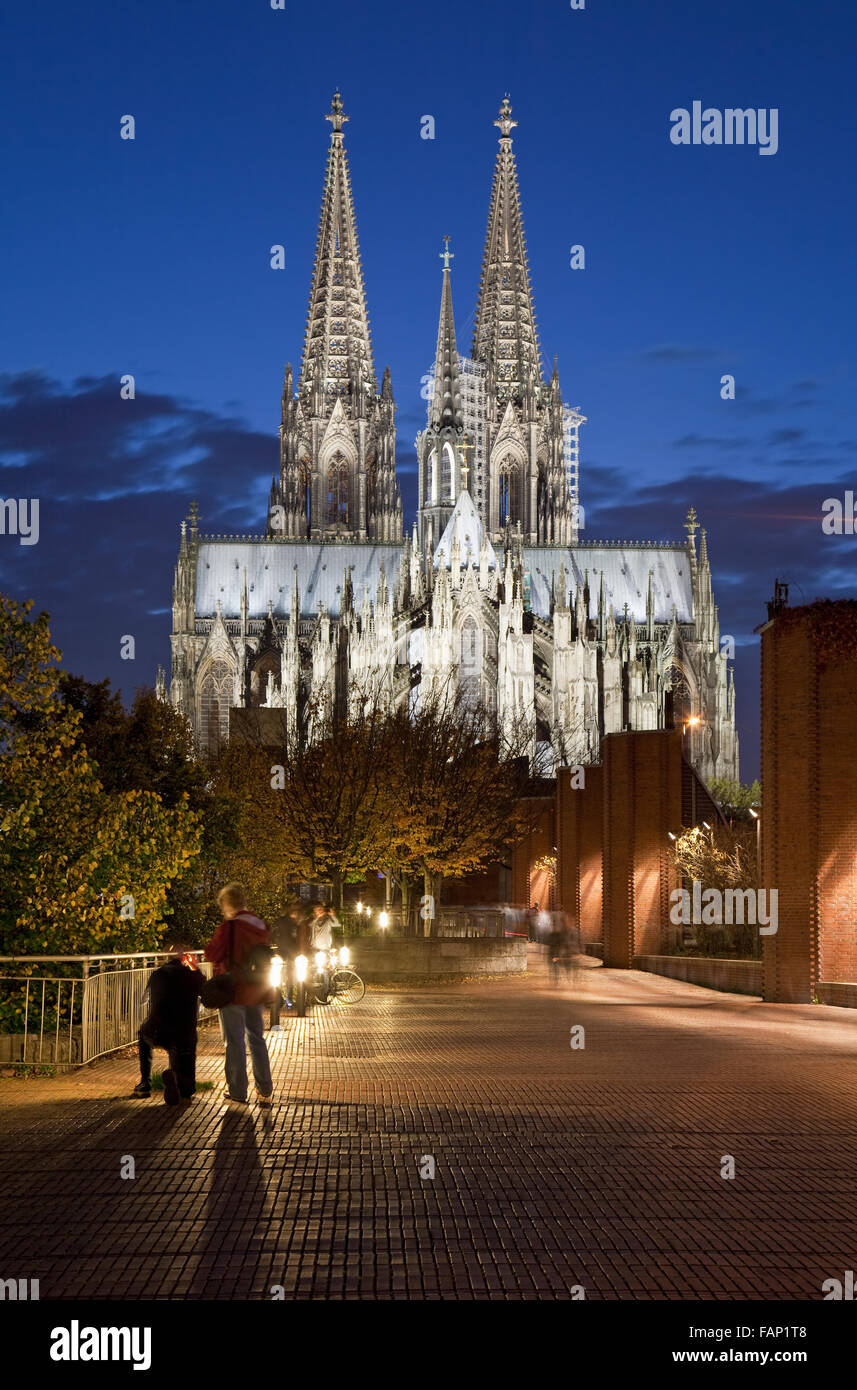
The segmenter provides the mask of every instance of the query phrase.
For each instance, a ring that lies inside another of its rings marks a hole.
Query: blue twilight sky
[[[558,359],[563,398],[587,414],[580,455],[588,538],[678,538],[691,500],[707,528],[723,632],[734,636],[744,777],[758,772],[758,639],[753,635],[776,576],[792,582],[792,600],[855,595],[855,537],[822,535],[821,502],[857,484],[857,409],[854,402],[855,84],[857,9],[851,0],[589,0],[580,12],[564,0],[511,7],[475,0],[456,5],[271,6],[270,0],[131,0],[75,6],[49,1],[7,9],[1,59],[3,323],[0,395],[0,495],[42,499],[38,545],[0,535],[0,585],[48,610],[68,667],[95,680],[107,675],[129,695],[168,662],[172,571],[181,517],[197,495],[205,530],[259,529],[274,468],[283,364],[300,358],[329,129],[323,118],[335,86],[341,87],[377,373],[389,362],[398,409],[398,459],[408,522],[415,511],[414,434],[425,419],[419,384],[433,357],[439,299],[441,236],[451,235],[459,345],[468,350],[497,133],[492,124],[505,91],[519,121],[515,144],[543,356]],[[779,151],[765,157],[754,147],[673,146],[669,112],[697,100],[707,107],[778,108]],[[119,401],[119,376],[136,375],[137,401]],[[136,635],[135,663],[119,660],[121,635]],[[286,245],[286,269],[269,268],[271,244]],[[735,374],[737,399],[720,399],[722,374]],[[119,139],[122,115],[135,116],[136,140]],[[569,268],[571,245],[585,246],[586,269]],[[422,116],[435,117],[435,140],[420,139]]]

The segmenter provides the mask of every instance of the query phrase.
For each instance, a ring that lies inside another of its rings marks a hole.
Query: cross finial
[[[511,130],[517,126],[518,122],[511,119],[512,107],[510,103],[508,94],[506,94],[503,99],[499,112],[499,119],[494,122],[495,126],[501,129],[501,138],[509,138]]]
[[[333,95],[330,112],[325,117],[332,125],[333,134],[341,134],[343,124],[350,119],[344,112],[340,91],[337,90]]]
[[[691,505],[688,510],[686,517],[685,528],[688,533],[689,539],[693,540],[699,525],[698,518],[695,508]]]
[[[449,246],[450,238],[447,234],[443,239],[445,248],[443,252],[439,254],[439,258],[443,259],[445,271],[450,269],[449,261],[454,258],[454,253],[449,252]]]

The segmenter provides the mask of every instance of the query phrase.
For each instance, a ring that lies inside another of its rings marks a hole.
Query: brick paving
[[[359,1006],[318,1008],[269,1037],[278,1103],[272,1112],[226,1106],[221,1100],[222,1058],[216,1029],[201,1034],[199,1077],[217,1083],[185,1109],[123,1098],[136,1079],[134,1059],[116,1056],[67,1077],[0,1080],[0,1277],[40,1278],[41,1298],[266,1299],[279,1284],[289,1299],[568,1299],[579,1285],[588,1299],[820,1299],[822,1281],[854,1268],[857,1257],[857,1012],[826,1007],[774,1006],[635,972],[610,971],[586,962],[568,985],[553,989],[545,976],[409,990],[370,991]],[[570,1049],[570,1027],[584,1025],[586,1049]],[[124,1154],[136,1161],[133,1181],[119,1176]],[[422,1155],[435,1159],[434,1180],[419,1175]],[[721,1178],[721,1159],[735,1158],[735,1180]]]

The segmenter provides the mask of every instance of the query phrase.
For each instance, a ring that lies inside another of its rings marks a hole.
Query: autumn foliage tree
[[[404,918],[409,923],[413,916],[412,898],[420,887],[433,904],[440,902],[442,879],[480,871],[501,860],[529,827],[530,816],[524,797],[530,778],[523,737],[519,747],[510,746],[507,737],[502,760],[498,754],[500,742],[494,719],[482,705],[470,705],[457,694],[441,692],[422,702],[414,713],[401,706],[385,720],[385,815],[391,831],[385,863],[401,886]]]
[[[269,720],[264,742],[260,725],[249,725],[245,739],[231,743],[218,772],[231,794],[243,798],[239,822],[240,849],[227,860],[228,870],[252,886],[259,911],[272,899],[281,904],[294,880],[331,882],[336,902],[341,905],[343,885],[378,869],[390,873],[401,889],[405,919],[410,920],[418,888],[439,900],[441,878],[463,875],[496,863],[528,827],[529,817],[521,799],[530,780],[526,757],[498,757],[499,740],[492,718],[481,708],[472,708],[454,696],[426,699],[413,711],[404,706],[392,709],[369,696],[352,700],[349,708],[313,715],[313,737],[300,738],[282,724],[273,739]]]
[[[78,954],[151,949],[162,937],[168,890],[192,865],[201,845],[200,819],[181,792],[170,807],[158,792],[138,786],[119,791],[106,788],[98,766],[82,737],[83,714],[62,697],[58,652],[51,642],[47,614],[30,617],[31,606],[0,596],[0,950],[4,954]]]

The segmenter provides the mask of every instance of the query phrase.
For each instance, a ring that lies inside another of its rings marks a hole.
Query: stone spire
[[[489,365],[497,387],[518,394],[532,384],[542,382],[540,350],[531,289],[511,131],[518,123],[511,119],[511,105],[505,96],[495,124],[501,132],[495,166],[475,323],[472,353],[474,358]]]
[[[462,451],[466,443],[461,398],[460,365],[455,333],[449,262],[455,257],[449,250],[449,236],[444,236],[441,302],[432,393],[426,430],[419,434],[416,441],[420,466],[418,514],[420,534],[425,539],[429,520],[437,533],[442,534],[451,516],[459,493],[466,484],[467,466]]]
[[[344,114],[340,94],[335,92],[327,118],[332,127],[313,270],[310,302],[298,393],[313,386],[323,398],[362,392],[373,395],[376,391],[369,326],[349,172],[342,127],[349,118]]]
[[[461,406],[459,359],[455,334],[450,275],[450,260],[455,258],[449,250],[449,236],[444,236],[445,249],[441,256],[443,261],[441,305],[435,361],[435,370],[430,422],[433,431],[450,430],[460,433],[464,430]]]
[[[291,368],[287,368],[281,404],[280,474],[271,490],[268,531],[288,538],[373,540],[388,543],[402,540],[402,507],[395,466],[395,406],[389,370],[384,371],[380,394],[377,389],[349,173],[343,138],[345,116],[338,91],[326,118],[332,126],[313,270],[307,326],[297,393],[293,397]]]

